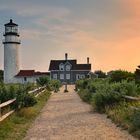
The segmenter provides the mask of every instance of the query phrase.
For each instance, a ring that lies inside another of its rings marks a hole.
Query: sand
[[[106,115],[96,113],[92,112],[91,106],[87,104],[82,101],[74,90],[74,86],[68,86],[69,93],[64,93],[64,87],[62,87],[60,92],[51,94],[51,97],[47,103],[42,110],[40,114],[35,121],[29,130],[26,137],[25,136],[24,140],[136,140],[130,135],[129,135],[127,131],[122,130],[114,124],[110,121],[112,120],[106,118]]]

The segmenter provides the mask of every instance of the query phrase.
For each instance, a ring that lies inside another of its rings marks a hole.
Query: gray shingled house
[[[91,72],[91,64],[89,64],[89,58],[87,58],[87,64],[77,64],[77,60],[75,59],[68,59],[68,55],[66,52],[65,56],[65,60],[52,60],[51,59],[49,68],[50,74],[51,79],[55,79],[59,80],[63,83],[67,83],[66,82],[69,84],[77,82],[75,81],[80,79],[82,78],[86,78],[89,77],[89,73]]]

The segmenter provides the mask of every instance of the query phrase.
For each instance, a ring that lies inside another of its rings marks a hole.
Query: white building
[[[13,22],[11,18],[10,21],[10,22],[4,25],[5,27],[5,31],[3,36],[5,37],[3,41],[4,47],[4,83],[26,83],[28,82],[35,83],[37,78],[40,78],[38,77],[49,75],[49,73],[47,72],[36,72],[33,70],[20,70],[19,53],[19,47],[20,43],[18,29],[18,25],[14,23]]]
[[[20,70],[20,72],[15,76],[19,84],[20,83],[24,84],[29,83],[36,83],[36,80],[40,77],[48,76],[51,74],[48,72],[35,72],[35,70]]]

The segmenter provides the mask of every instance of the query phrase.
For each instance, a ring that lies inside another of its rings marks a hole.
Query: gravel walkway
[[[58,93],[54,93],[51,97],[46,105],[41,112],[41,113],[35,121],[24,140],[134,140],[134,138],[127,133],[128,132],[122,130],[114,125],[109,119],[107,119],[105,115],[101,115],[96,113],[93,113],[91,110],[90,105],[86,104],[87,103],[82,102],[78,95],[74,92],[74,87],[69,85],[68,90],[71,92],[67,93],[63,93],[64,89],[62,87],[60,92]]]

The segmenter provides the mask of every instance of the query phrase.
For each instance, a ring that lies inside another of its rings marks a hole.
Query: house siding
[[[69,84],[77,82],[75,81],[78,80],[77,77],[77,75],[83,75],[86,79],[88,77],[88,73],[91,71],[79,71],[81,70],[77,71],[61,71],[55,70],[57,71],[53,70],[55,71],[51,71],[51,79],[55,79],[53,77],[54,74],[57,74],[57,80],[59,80],[63,83],[67,82]],[[60,74],[64,74],[64,79],[60,79]],[[66,79],[66,75],[69,74],[70,74],[70,79],[68,79],[70,80]]]

